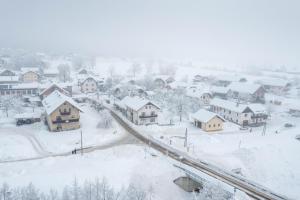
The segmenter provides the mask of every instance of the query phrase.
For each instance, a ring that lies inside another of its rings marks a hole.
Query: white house
[[[265,107],[261,104],[242,104],[235,102],[230,101],[216,98],[214,98],[210,103],[210,110],[218,114],[225,119],[235,123],[242,126],[259,126],[265,124],[268,117],[268,115]]]
[[[186,96],[191,98],[195,98],[195,99],[199,100],[200,104],[203,105],[209,105],[210,102],[212,98],[212,94],[207,90],[201,90],[197,88],[191,87],[192,88],[188,88],[186,92]]]
[[[234,82],[227,86],[228,90],[227,94],[227,98],[239,99],[240,100],[251,102],[264,102],[265,91],[263,87],[261,85],[257,84],[245,83],[238,82]]]
[[[86,93],[93,93],[97,91],[98,85],[97,81],[92,77],[89,77],[85,79],[80,83],[81,91],[81,92]]]
[[[280,79],[276,78],[267,78],[269,79],[264,79],[257,81],[257,82],[261,84],[266,91],[271,93],[278,94],[283,94],[289,90],[291,85],[289,81],[287,80]]]
[[[155,123],[159,122],[157,120],[160,109],[156,104],[148,100],[137,97],[130,97],[128,96],[124,98],[120,102],[125,110],[125,114],[128,119],[133,123],[137,125],[143,125],[148,124]]]

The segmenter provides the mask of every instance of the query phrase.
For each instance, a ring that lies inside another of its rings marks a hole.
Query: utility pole
[[[184,147],[187,147],[187,142],[188,136],[187,129],[186,127],[185,136]]]
[[[262,136],[264,136],[266,132],[266,123],[265,121],[262,133]]]
[[[81,155],[83,155],[83,146],[82,133],[82,129],[80,133],[81,133]]]

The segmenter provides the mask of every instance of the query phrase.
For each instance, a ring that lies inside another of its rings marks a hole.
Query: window
[[[151,113],[151,116],[154,116],[155,114],[155,112],[153,110]]]
[[[220,124],[218,124],[218,127],[220,127]]]
[[[155,122],[155,118],[151,118],[150,121],[151,122]]]
[[[213,127],[216,127],[214,123]]]
[[[142,116],[145,116],[145,112],[142,112]]]
[[[211,125],[209,125],[209,128],[211,128]]]
[[[247,117],[247,113],[245,113],[244,116]]]

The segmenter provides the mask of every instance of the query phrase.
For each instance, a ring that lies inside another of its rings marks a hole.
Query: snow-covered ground
[[[192,195],[186,193],[171,181],[184,174],[172,166],[172,162],[161,155],[153,156],[149,155],[149,150],[142,146],[128,145],[120,146],[83,155],[84,156],[77,155],[65,157],[60,157],[50,158],[28,162],[0,164],[0,182],[6,182],[12,186],[21,186],[26,185],[31,182],[43,191],[49,191],[51,187],[60,190],[67,184],[71,184],[75,177],[81,182],[85,180],[94,180],[97,176],[100,180],[105,177],[114,188],[119,189],[132,183],[138,184],[148,192],[151,190],[154,194],[154,199],[172,199],[177,200],[186,199]]]
[[[299,134],[300,128],[296,125],[300,124],[300,118],[290,117],[286,112],[275,112],[269,122],[266,130],[266,134],[262,136],[263,127],[253,128],[251,133],[249,130],[239,130],[238,126],[226,121],[223,131],[210,133],[205,132],[195,127],[188,121],[177,123],[173,126],[160,126],[156,125],[148,126],[135,126],[139,131],[153,136],[157,139],[182,151],[186,152],[195,157],[230,171],[236,169],[240,168],[243,176],[269,188],[277,192],[296,199],[300,198],[300,155],[296,152],[300,152],[300,141],[296,140],[295,136]],[[184,148],[184,139],[186,127],[188,131],[188,148]],[[284,128],[284,122],[291,122],[297,126],[290,128]]]
[[[81,128],[76,130],[61,132],[49,132],[47,127],[44,122],[40,122],[28,125],[16,126],[13,118],[1,118],[3,126],[0,126],[0,135],[3,139],[0,142],[0,160],[6,160],[26,158],[30,158],[42,154],[41,156],[50,155],[54,153],[61,153],[70,152],[76,148],[79,149],[81,144],[80,143],[81,136],[80,133],[82,130],[83,142],[83,147],[99,146],[116,141],[121,141],[129,135],[124,130],[120,128],[116,122],[112,121],[112,127],[108,128],[103,128],[97,127],[99,122],[101,121],[101,114],[96,111],[87,104],[80,104],[84,112],[81,115]],[[19,147],[24,146],[23,149]],[[39,148],[37,150],[33,147]]]

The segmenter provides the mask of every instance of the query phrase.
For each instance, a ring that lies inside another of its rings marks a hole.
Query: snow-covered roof
[[[235,102],[222,99],[216,98],[215,98],[211,100],[210,105],[212,105],[224,108],[228,110],[235,111],[233,112],[241,113],[245,111],[248,107],[253,113],[257,114],[260,113],[266,113],[266,108],[261,104],[243,104]]]
[[[262,86],[258,84],[245,83],[237,82],[232,82],[231,84],[226,87],[231,90],[232,91],[233,91],[241,93],[246,93],[253,94]]]
[[[227,93],[229,89],[228,87],[222,87],[215,86],[211,87],[211,89],[212,93],[227,94]]]
[[[208,122],[215,117],[217,117],[224,121],[225,121],[224,119],[215,113],[208,111],[204,109],[201,109],[199,110],[195,113],[191,115],[192,118],[197,120],[201,122],[207,123]]]
[[[216,77],[216,80],[221,81],[235,82],[239,81],[241,77],[236,75],[224,75]]]
[[[136,96],[134,97],[125,96],[127,97],[124,97],[121,101],[122,104],[125,105],[130,108],[136,111],[137,111],[149,103],[150,103],[160,109],[159,106],[152,102],[153,101],[147,100]]]
[[[58,69],[53,68],[55,69],[51,68],[48,68],[50,69],[44,69],[44,74],[58,74],[59,73]]]
[[[32,72],[39,73],[39,68],[31,67],[27,67],[25,68],[21,68],[21,71],[23,74],[28,72]]]
[[[15,85],[12,85],[12,89],[29,89],[33,88],[35,89],[39,88],[39,84],[38,83],[34,83],[35,82],[31,83],[23,83]]]
[[[203,89],[203,90],[191,88],[189,88],[188,90],[187,88],[186,95],[186,96],[190,97],[199,98],[204,94],[208,94],[211,95],[211,94],[208,89]]]
[[[229,110],[236,112],[241,113],[247,108],[247,106],[243,104],[239,104],[236,102],[234,102],[230,101],[217,98],[215,98],[211,100],[210,105],[212,105],[228,109]]]
[[[63,86],[62,88],[59,84],[53,83],[49,85],[41,92],[40,91],[40,95],[43,95],[45,92],[54,87],[57,88],[58,88],[65,92],[65,94],[69,94],[69,92],[64,89],[63,90]]]
[[[250,104],[246,106],[253,111],[253,113],[257,114],[262,113],[267,113],[267,111],[265,107],[266,106],[264,106],[261,104]]]
[[[289,81],[287,80],[276,78],[270,78],[268,79],[263,79],[258,81],[260,84],[269,86],[284,87],[288,85],[289,83]]]
[[[173,89],[178,88],[187,88],[188,87],[188,83],[179,81],[175,81],[167,85],[169,86],[169,87]]]
[[[0,76],[0,82],[18,82],[19,81],[19,77],[17,76]]]
[[[41,117],[41,113],[37,112],[33,112],[35,113],[23,113],[17,114],[13,117],[16,119],[32,118],[40,118]]]
[[[59,91],[56,90],[53,92],[42,101],[42,103],[45,108],[47,114],[49,115],[54,111],[60,106],[64,103],[67,102],[74,106],[75,107],[80,111],[82,112],[82,111],[76,102],[71,98],[59,92]]]

